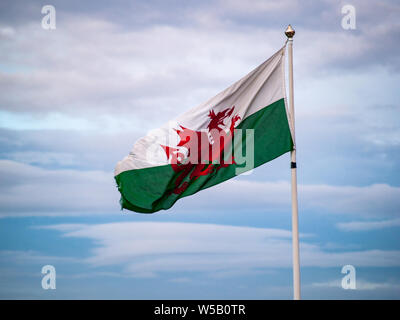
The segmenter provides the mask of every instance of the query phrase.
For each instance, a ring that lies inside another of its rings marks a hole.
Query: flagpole
[[[292,233],[293,267],[293,284],[294,300],[300,300],[300,270],[299,247],[298,217],[297,181],[296,154],[295,131],[295,114],[294,110],[293,75],[293,38],[296,31],[289,25],[286,30],[285,33],[288,39],[288,51],[289,73],[289,98],[290,120],[294,145],[294,147],[291,153],[291,184],[292,216]]]

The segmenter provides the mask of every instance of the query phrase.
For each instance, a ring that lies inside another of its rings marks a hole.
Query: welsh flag
[[[128,156],[118,163],[115,170],[115,177],[121,197],[121,208],[143,213],[149,213],[171,208],[178,199],[194,194],[199,191],[213,186],[274,159],[293,149],[293,143],[286,105],[284,59],[285,45],[269,59],[238,81],[212,98],[153,131],[136,142]]]

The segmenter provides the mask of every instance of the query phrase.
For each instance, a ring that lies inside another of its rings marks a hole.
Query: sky
[[[135,141],[153,129],[213,96],[239,79],[276,52],[286,41],[284,31],[289,23],[294,27],[294,72],[298,177],[301,284],[303,299],[400,299],[400,112],[398,83],[400,79],[400,4],[396,1],[294,1],[239,0],[201,1],[182,0],[160,1],[14,1],[0,2],[0,299],[292,299],[292,277],[291,215],[289,153],[256,169],[250,175],[242,175],[179,201],[171,209],[148,215],[121,210],[113,173],[116,163],[129,153]],[[344,265],[353,265],[356,271],[356,289],[342,289],[342,270]],[[42,28],[42,6],[51,4],[56,10],[56,29]],[[50,264],[56,269],[56,289],[42,289],[42,268]],[[343,6],[351,4],[355,9],[356,29],[342,28]]]

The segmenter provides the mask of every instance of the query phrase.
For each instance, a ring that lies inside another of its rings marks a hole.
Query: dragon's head
[[[219,131],[223,130],[224,124],[224,120],[232,115],[234,108],[233,106],[232,108],[228,108],[215,114],[214,110],[210,110],[208,116],[211,120],[209,124],[208,125],[208,130],[211,131],[212,129],[216,129]]]

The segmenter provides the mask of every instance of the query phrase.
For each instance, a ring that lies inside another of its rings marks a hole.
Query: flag
[[[143,213],[151,213],[172,207],[177,200],[220,183],[272,160],[293,149],[293,142],[286,104],[284,59],[285,46],[244,77],[209,100],[190,110],[159,128],[151,131],[135,143],[131,152],[115,167],[115,178],[121,197],[121,208]]]

